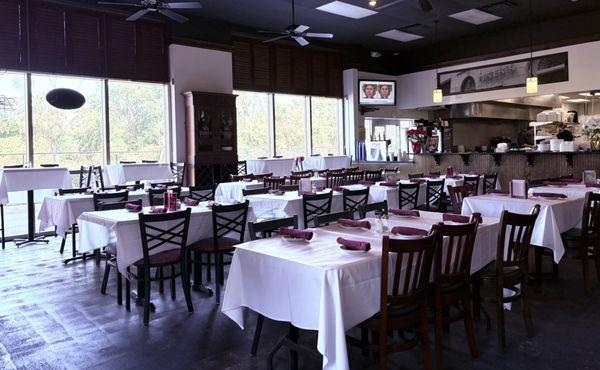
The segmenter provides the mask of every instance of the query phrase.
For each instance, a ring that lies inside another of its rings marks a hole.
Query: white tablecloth
[[[314,170],[335,169],[346,168],[350,167],[351,162],[351,158],[348,156],[306,156],[302,164],[303,170]]]
[[[68,189],[72,188],[72,184],[68,168],[63,167],[53,167],[49,168],[24,168],[6,169],[0,170],[0,203],[7,204],[9,199],[8,192],[28,191],[27,190]]]
[[[172,181],[173,175],[169,164],[165,163],[141,163],[139,164],[113,164],[104,166],[104,176],[105,186],[126,184],[127,182],[148,180],[161,181]]]
[[[89,252],[113,243],[117,249],[117,261],[120,272],[126,275],[126,268],[143,257],[138,213],[130,212],[126,210],[112,210],[97,212],[83,212],[77,220],[79,227],[79,252]],[[207,202],[203,202],[198,206],[192,208],[188,238],[188,244],[206,238],[212,237],[212,211],[205,206]],[[166,250],[173,249],[173,245],[166,244],[153,250],[151,255]],[[252,210],[248,209],[247,222],[255,220]],[[145,207],[144,212],[149,210]]]
[[[310,243],[292,243],[277,237],[245,243],[236,249],[229,272],[222,309],[223,313],[244,329],[244,307],[249,308],[273,320],[289,322],[299,328],[318,331],[317,349],[324,356],[323,369],[349,369],[345,332],[379,311],[382,235],[372,230],[349,231],[332,224],[328,227],[313,230],[315,234]],[[498,228],[498,219],[486,218],[479,228],[474,247],[471,271],[475,272],[495,259]],[[335,240],[344,233],[354,239],[371,242],[371,252],[359,255],[349,255],[339,249]],[[401,225],[428,229],[443,218],[440,213],[422,212],[420,219],[403,219],[390,216],[390,226]]]
[[[89,194],[67,194],[60,196],[51,196],[44,198],[38,216],[40,223],[39,230],[42,231],[49,227],[57,226],[57,235],[64,236],[66,231],[70,228],[72,224],[76,223],[78,217],[84,212],[90,212],[94,211],[93,196]],[[133,200],[142,199],[143,205],[148,207],[149,203],[148,193],[143,190],[129,191],[129,200]],[[189,193],[189,188],[183,187],[180,195],[185,195]]]
[[[591,187],[587,187],[583,184],[570,184],[564,187],[548,186],[536,187],[528,189],[528,194],[531,196],[535,192],[544,192],[557,193],[566,195],[570,197],[585,197],[587,192],[598,192],[600,189]]]
[[[295,165],[295,158],[268,158],[266,159],[250,159],[246,160],[247,164],[247,173],[260,174],[271,173],[275,176],[289,176]]]
[[[542,207],[534,228],[531,240],[532,245],[541,246],[553,250],[554,259],[557,264],[564,254],[564,246],[560,234],[572,228],[580,226],[582,214],[584,197],[572,197],[562,200],[553,200],[541,198],[535,198],[521,199],[498,195],[483,195],[474,197],[468,197],[463,200],[462,214],[469,215],[479,211],[484,217],[499,217],[504,209],[514,213],[529,214],[536,203]]]
[[[248,182],[241,181],[237,182],[226,182],[220,183],[217,187],[215,191],[215,201],[220,202],[231,202],[235,201],[242,202],[244,199],[242,191],[246,189],[255,189],[264,187],[263,183],[255,180],[254,181]]]

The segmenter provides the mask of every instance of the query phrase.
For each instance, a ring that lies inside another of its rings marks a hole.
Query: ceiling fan
[[[417,0],[418,3],[421,8],[422,11],[427,12],[432,11],[433,7],[430,1],[428,0]],[[396,0],[388,3],[375,8],[375,10],[381,10],[394,5],[406,1],[404,0]]]
[[[307,32],[310,27],[305,25],[299,25],[295,24],[295,2],[296,1],[292,0],[292,24],[287,27],[281,32],[267,31],[260,30],[257,32],[273,34],[280,35],[273,38],[263,41],[263,43],[273,42],[274,41],[287,38],[290,38],[296,41],[299,45],[304,46],[308,45],[309,41],[305,38],[321,38],[330,39],[334,37],[334,35],[330,33],[317,33]]]
[[[180,23],[184,23],[190,19],[171,10],[172,9],[199,9],[203,6],[197,2],[169,2],[158,0],[141,0],[135,3],[119,2],[113,2],[99,1],[98,4],[103,5],[132,6],[144,9],[142,9],[134,13],[125,20],[130,21],[135,21],[147,14],[152,12],[156,12]]]

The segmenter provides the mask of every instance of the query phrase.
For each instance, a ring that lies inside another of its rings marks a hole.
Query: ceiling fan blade
[[[305,46],[309,44],[309,43],[304,37],[296,36],[292,36],[293,39],[298,42],[301,46]]]
[[[378,11],[384,9],[405,1],[406,0],[396,0],[388,3],[375,8],[373,9]]]
[[[164,8],[173,9],[198,9],[202,8],[202,4],[201,4],[197,2],[167,2],[162,4]]]
[[[334,35],[330,33],[312,33],[308,32],[310,33],[306,33],[302,36],[317,38],[325,38],[330,39],[334,37]]]
[[[288,35],[283,35],[281,36],[280,36],[266,40],[262,41],[262,43],[267,43],[282,39],[289,37]]]
[[[163,15],[176,21],[180,23],[183,23],[189,20],[188,18],[170,10],[166,9],[158,9],[158,12]]]
[[[294,29],[294,32],[297,33],[302,33],[306,31],[310,28],[309,26],[301,25],[300,25]]]
[[[147,8],[138,11],[126,18],[127,21],[135,21],[147,14],[147,13],[151,11],[151,9]]]
[[[433,7],[430,1],[428,0],[418,0],[418,2],[421,8],[424,12],[428,12],[433,10]]]
[[[128,3],[110,2],[100,1],[96,3],[100,5],[112,5],[125,6],[144,7],[145,7],[144,5],[133,3]]]
[[[257,32],[262,33],[272,34],[276,34],[278,35],[283,34],[282,32],[274,31],[261,30],[257,30]]]

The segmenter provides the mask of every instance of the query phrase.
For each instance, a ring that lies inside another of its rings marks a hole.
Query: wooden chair
[[[379,369],[388,369],[388,353],[407,351],[421,344],[424,368],[428,370],[432,368],[428,331],[428,286],[437,235],[433,233],[426,237],[414,240],[390,239],[388,235],[384,235],[382,245],[380,299],[380,312],[357,326],[361,329],[361,342],[349,337],[349,343],[358,344],[363,348],[378,354]],[[390,333],[398,332],[414,331],[415,335],[406,340],[402,335],[397,341]],[[372,333],[369,341],[369,332]]]
[[[400,183],[398,184],[399,194],[399,209],[416,209],[419,205],[418,203],[419,199],[419,195],[421,184],[419,183],[412,183],[408,184]]]
[[[493,174],[487,175],[489,174],[484,174],[483,181],[483,189],[482,189],[484,194],[488,194],[490,190],[492,190],[496,188],[497,180],[497,174]]]
[[[72,257],[63,262],[66,263],[80,259],[86,259],[87,255],[85,254],[77,258],[76,235],[78,231],[78,227],[76,223],[73,223],[70,228],[65,231],[65,235],[62,237],[60,249],[61,255],[64,251],[67,236],[70,234],[72,235]],[[85,194],[88,188],[73,188],[71,189],[58,189],[57,194],[61,196],[68,194]]]
[[[331,209],[332,197],[332,191],[324,193],[311,195],[307,194],[302,195],[303,213],[304,228],[310,227],[311,223],[317,215],[326,214],[330,213]]]
[[[251,240],[255,240],[267,238],[277,235],[281,227],[298,229],[298,216],[294,215],[293,217],[257,222],[248,222],[248,229]],[[258,313],[258,316],[254,336],[251,349],[251,355],[255,356],[257,351],[263,326],[264,316]]]
[[[591,289],[589,279],[589,261],[593,260],[595,264],[598,280],[600,280],[600,193],[587,192],[585,198],[582,219],[581,229],[576,228],[568,231],[562,234],[563,241],[566,248],[578,251],[582,266],[584,291],[586,296],[591,296]]]
[[[93,171],[93,167],[91,166],[80,166],[79,178],[78,187],[81,188],[89,188],[91,187],[91,183]]]
[[[204,185],[202,186],[195,186],[189,187],[189,194],[186,196],[192,199],[200,201],[209,201],[214,200],[215,192],[215,185]]]
[[[443,211],[442,204],[445,195],[444,190],[444,186],[445,180],[441,179],[439,180],[427,180],[426,187],[426,203],[418,207],[419,209],[423,209],[427,211],[435,211],[439,212]]]
[[[186,163],[180,162],[171,162],[170,165],[172,176],[173,182],[174,182],[179,186],[183,186],[185,183],[186,167]]]
[[[324,214],[315,216],[314,223],[315,221],[315,227],[319,227],[326,226],[332,223],[337,223],[337,220],[341,218],[348,219],[354,219],[354,213],[350,211],[343,211],[339,212]]]
[[[243,243],[244,239],[247,215],[249,202],[246,200],[245,202],[231,205],[216,205],[212,207],[213,236],[193,243],[188,246],[188,251],[192,253],[191,260],[193,265],[194,285],[199,286],[202,282],[202,266],[207,265],[207,280],[210,275],[211,265],[211,255],[214,255],[215,265],[215,271],[216,303],[220,305],[220,285],[224,283],[224,254],[235,251],[235,245]],[[208,262],[204,263],[201,256],[205,254],[208,255]],[[231,234],[237,234],[237,238],[231,238]]]
[[[354,166],[356,167],[348,167],[344,169],[345,174],[346,173],[351,172],[361,172],[358,166]]]
[[[255,178],[254,174],[245,174],[239,175],[231,174],[231,181],[233,182],[237,182],[241,181],[245,179],[249,179],[254,180]]]
[[[463,180],[464,184],[463,185],[471,186],[471,191],[472,189],[471,195],[476,196],[478,195],[478,192],[480,180],[480,176],[476,175],[472,176],[467,175],[463,177],[464,181]]]
[[[345,211],[349,211],[353,214],[357,212],[360,205],[364,205],[368,203],[369,197],[369,186],[364,189],[353,190],[345,189],[343,191],[343,208]]]
[[[130,161],[122,160],[118,162],[120,163],[118,164],[134,164],[137,162],[135,161]]]
[[[416,173],[412,174],[409,174],[408,177],[410,179],[423,178],[424,176],[424,174],[422,173]]]
[[[144,188],[144,184],[130,184],[128,185],[115,185],[115,190],[118,191],[128,190],[129,191],[143,190]]]
[[[281,185],[285,185],[286,179],[283,177],[279,178],[267,177],[269,178],[264,178],[263,181],[264,187],[273,190],[279,189]]]
[[[102,167],[100,166],[93,166],[92,168],[92,172],[95,179],[96,184],[96,188],[103,190],[107,190],[110,188],[105,187],[105,183],[104,181]]]
[[[247,174],[247,161],[245,160],[241,161],[238,161],[237,164],[237,175],[243,175]]]
[[[437,244],[434,259],[434,285],[435,339],[436,367],[443,370],[443,328],[453,322],[463,320],[466,331],[467,339],[472,357],[477,358],[479,354],[473,330],[473,313],[471,303],[470,269],[474,242],[479,222],[476,220],[470,224],[450,225],[440,223],[432,226],[437,233]],[[450,312],[451,307],[459,310],[454,313]]]
[[[308,178],[313,177],[314,173],[312,170],[307,170],[303,171],[291,171],[291,176],[294,176],[303,178],[308,177]]]
[[[181,194],[181,187],[174,187],[172,188],[148,188],[148,198],[150,206],[160,206],[164,204],[164,195],[168,190],[172,190],[178,200]]]
[[[281,185],[279,188],[280,190],[285,191],[299,191],[299,185],[297,184],[293,185]]]
[[[149,164],[154,164],[158,163],[158,160],[147,160],[143,159],[142,162],[142,163]]]
[[[291,175],[289,178],[291,186],[292,185],[298,185],[301,179],[304,179],[311,178],[311,176],[299,176]]]
[[[383,181],[383,179],[382,170],[375,170],[373,171],[365,170],[364,176],[364,180],[374,182]]]
[[[344,179],[343,181],[344,185],[349,185],[356,184],[360,181],[364,180],[364,171],[354,171],[352,172],[346,172],[344,175]]]
[[[462,209],[462,205],[464,198],[473,195],[475,191],[472,185],[467,185],[455,186],[447,185],[450,200],[453,213],[457,214],[461,214]]]
[[[376,212],[387,213],[388,211],[388,205],[387,200],[386,200],[379,202],[375,203],[371,203],[358,206],[359,217],[360,219],[364,219],[370,211],[371,212]]]
[[[345,168],[339,168],[337,169],[332,169],[327,172],[330,174],[337,175],[341,175],[345,174],[346,170]]]
[[[193,312],[188,271],[188,264],[186,248],[191,208],[181,211],[159,214],[139,214],[139,221],[142,244],[143,258],[133,264],[136,268],[136,274],[132,273],[130,267],[126,267],[130,278],[126,280],[126,309],[130,310],[130,282],[131,278],[144,282],[140,287],[143,291],[137,293],[144,298],[144,313],[143,322],[146,327],[149,323],[150,304],[150,281],[160,281],[171,280],[171,299],[176,300],[175,280],[180,275],[187,306],[189,312]],[[152,278],[150,272],[151,268],[163,269],[170,266],[170,275],[166,277],[161,273]],[[150,253],[157,248],[165,248],[167,244],[177,248],[171,249],[153,254]],[[180,266],[180,273],[176,273],[176,266]]]
[[[330,170],[328,169],[322,169],[324,170],[319,170],[317,171],[317,175],[320,177],[325,177],[328,173],[329,175]]]
[[[129,192],[125,190],[125,191],[116,192],[110,193],[94,193],[93,198],[94,210],[99,212],[100,208],[100,203],[121,202],[128,201]]]
[[[496,303],[498,340],[502,350],[506,347],[504,311],[504,304],[520,300],[527,333],[530,338],[534,334],[529,297],[529,256],[531,235],[540,210],[540,205],[535,205],[530,215],[512,213],[508,211],[503,211],[500,220],[501,228],[496,249],[496,260],[477,273],[473,286],[475,316],[478,317],[484,299],[481,293],[481,288],[486,286],[493,288],[494,295],[492,299],[486,298],[485,301],[492,301]],[[511,290],[511,296],[505,296],[504,289]],[[488,329],[490,325],[488,316]]]
[[[344,174],[340,174],[328,173],[325,178],[326,178],[326,188],[328,188],[333,189],[331,188],[342,186],[344,183],[345,176]]]
[[[254,195],[267,194],[269,190],[270,189],[266,188],[262,187],[264,188],[248,189],[242,189],[242,194],[244,197],[250,195]]]
[[[398,167],[394,167],[396,168],[390,169],[388,168],[383,170],[383,171],[385,174],[390,173],[397,173],[398,171]]]
[[[265,178],[269,178],[273,176],[273,173],[265,173],[261,174],[255,174],[254,177],[257,181],[261,182],[264,181]]]

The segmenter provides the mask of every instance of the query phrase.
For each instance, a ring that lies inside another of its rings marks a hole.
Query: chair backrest
[[[332,188],[340,186],[342,186],[345,178],[345,174],[334,174],[330,172],[326,176],[326,188]]]
[[[297,229],[298,227],[298,216],[294,215],[293,217],[284,218],[264,221],[260,222],[247,222],[248,230],[251,240],[254,240],[266,238],[273,236],[273,234],[279,234],[279,229],[283,227]]]
[[[250,179],[254,180],[255,178],[254,174],[241,174],[239,175],[231,174],[231,181],[234,182],[238,182],[243,180],[244,179]]]
[[[134,164],[137,162],[135,161],[128,161],[122,160],[118,162],[121,164]]]
[[[469,185],[453,186],[449,185],[447,186],[452,208],[454,214],[460,214],[462,210],[462,205],[464,198],[469,196],[474,195],[474,188],[473,190],[474,185]]]
[[[427,174],[430,176],[440,176],[441,174],[441,172],[439,171],[432,171]]]
[[[467,224],[451,225],[440,223],[432,226],[437,233],[437,243],[434,260],[434,280],[436,285],[436,289],[440,288],[444,285],[449,285],[462,282],[468,283],[470,275],[470,271],[473,248],[479,222],[477,219],[472,222]]]
[[[262,187],[264,188],[246,189],[242,189],[242,195],[245,196],[252,195],[267,194],[269,190],[270,189],[266,188]]]
[[[188,197],[195,200],[202,201],[209,201],[214,200],[215,193],[215,189],[214,185],[205,185],[201,186],[195,186],[189,187],[189,192]]]
[[[344,169],[346,173],[347,172],[361,172],[358,166],[354,166],[356,167],[348,167]]]
[[[358,183],[358,181],[364,180],[364,171],[354,171],[350,172],[346,172],[344,175],[344,183],[347,184],[354,184]]]
[[[328,169],[324,169],[322,170],[318,170],[317,172],[318,176],[323,177],[324,177],[331,171]]]
[[[426,210],[434,209],[439,211],[443,207],[441,206],[444,194],[444,186],[445,180],[441,179],[439,180],[427,180],[426,191]]]
[[[345,168],[340,168],[336,169],[333,169],[329,170],[328,174],[343,174],[347,171],[346,170]]]
[[[22,164],[19,164],[15,165],[4,165],[3,168],[5,169],[18,168],[22,168],[25,166]]]
[[[337,223],[337,220],[341,218],[348,219],[353,219],[353,212],[349,211],[343,211],[339,212],[317,215],[315,216],[314,221],[315,227],[319,227],[326,226],[332,223]]]
[[[243,243],[249,202],[246,200],[245,202],[231,205],[216,205],[212,207],[213,233],[214,249],[217,250],[218,246],[218,240],[226,236],[231,238],[231,234],[238,234],[239,238],[239,243]]]
[[[78,184],[79,188],[88,188],[91,186],[92,172],[93,169],[92,166],[80,166],[79,180]]]
[[[158,206],[163,205],[164,201],[164,195],[168,190],[172,190],[176,197],[176,198],[180,198],[181,191],[181,187],[172,187],[168,188],[148,188],[148,197],[150,206]]]
[[[115,189],[116,191],[127,190],[133,191],[136,190],[140,190],[144,189],[144,184],[132,184],[128,185],[115,185]]]
[[[73,194],[81,194],[86,193],[86,192],[88,188],[82,187],[78,188],[64,189],[58,189],[58,195]]]
[[[387,200],[385,200],[380,202],[372,203],[361,205],[358,206],[359,218],[362,219],[366,217],[369,212],[374,212],[387,213],[388,211],[388,205]]]
[[[121,202],[128,201],[129,191],[120,191],[122,192],[102,193],[94,193],[93,198],[94,210],[97,211],[99,210],[99,203],[101,202],[105,203],[114,202]]]
[[[591,233],[595,233],[595,235],[600,236],[600,193],[587,192],[585,198],[584,202],[584,206],[582,218],[582,236],[587,236]]]
[[[292,184],[290,185],[281,185],[279,188],[280,190],[285,191],[298,191],[299,189],[299,185],[297,184]]]
[[[496,188],[497,178],[497,174],[493,174],[487,175],[489,174],[484,174],[483,181],[483,193],[486,194],[491,190],[495,189]]]
[[[125,209],[127,204],[132,204],[140,206],[142,206],[142,202],[141,198],[136,200],[119,202],[100,202],[99,205],[99,211],[114,210],[121,209]]]
[[[369,170],[365,170],[364,177],[365,180],[375,182],[384,180],[383,179],[382,170],[375,170],[371,171]]]
[[[320,194],[304,194],[302,197],[303,211],[304,227],[306,228],[310,227],[316,215],[326,214],[330,213],[332,200],[332,191],[331,191]]]
[[[149,258],[155,249],[161,248],[155,252],[166,250],[179,249],[181,253],[181,260],[182,266],[187,266],[187,255],[186,251],[191,209],[187,207],[185,210],[159,214],[151,214],[139,213],[139,220],[143,254],[145,272],[149,274],[150,262]]]
[[[388,235],[384,235],[382,243],[381,276],[380,305],[381,325],[388,325],[379,329],[385,332],[389,332],[388,328],[394,328],[394,320],[388,320],[388,314],[412,303],[418,303],[420,299],[428,294],[428,285],[431,274],[432,261],[435,253],[437,240],[436,233],[432,232],[426,237],[418,239],[390,239]]]
[[[247,164],[246,160],[242,160],[244,161],[238,161],[237,164],[237,175],[245,175],[247,172]]]
[[[386,168],[388,169],[384,169],[384,173],[397,173],[398,171],[398,167],[396,167],[392,169]]]
[[[422,178],[424,177],[424,174],[422,173],[412,173],[414,174],[409,174],[408,177],[409,179]]]
[[[172,182],[167,182],[151,183],[151,187],[154,188],[164,188],[169,187],[180,186],[174,181],[170,181]]]
[[[474,196],[478,195],[479,184],[480,180],[480,176],[476,175],[466,175],[462,178],[464,178],[464,185],[468,185],[471,186],[472,191],[472,195]]]
[[[285,184],[286,179],[282,177],[278,178],[269,177],[263,179],[263,183],[265,188],[271,189],[273,190],[278,189],[283,185]]]
[[[358,207],[361,205],[364,205],[368,203],[369,193],[369,186],[364,189],[353,190],[345,189],[343,191],[343,208],[345,211],[349,211],[353,214],[358,211]]]
[[[47,168],[51,168],[60,166],[58,165],[60,164],[47,163],[43,163],[45,164],[40,164],[40,167]]]
[[[266,178],[269,178],[273,176],[273,173],[271,172],[272,173],[255,174],[254,177],[257,181],[262,181]]]
[[[104,190],[105,188],[102,167],[100,166],[92,166],[92,172],[95,179],[96,184],[96,188],[98,188]]]
[[[498,237],[496,265],[498,273],[503,274],[503,267],[513,266],[517,266],[521,268],[526,272],[528,271],[528,261],[530,242],[534,226],[540,211],[540,205],[535,204],[530,214],[523,214],[513,213],[506,210],[502,212],[500,220],[500,232]]]
[[[315,173],[311,170],[307,170],[303,171],[291,171],[291,176],[295,176],[301,178],[308,177],[312,177],[314,174]]]
[[[419,183],[412,183],[408,184],[400,183],[398,184],[399,194],[399,209],[415,209],[418,205],[419,195],[421,184]]]
[[[186,163],[178,162],[171,162],[170,165],[172,176],[173,182],[174,182],[179,186],[183,186],[184,184],[186,172]]]

